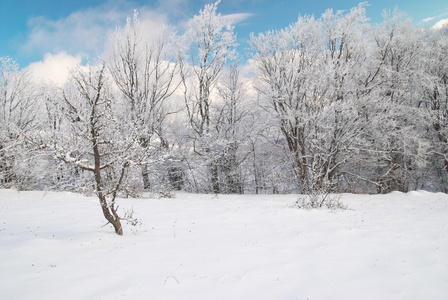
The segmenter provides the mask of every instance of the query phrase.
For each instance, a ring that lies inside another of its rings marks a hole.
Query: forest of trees
[[[199,193],[308,193],[316,191],[364,193],[383,193],[421,189],[448,192],[448,27],[439,29],[416,27],[401,11],[385,12],[381,24],[371,24],[367,18],[365,2],[345,12],[328,10],[319,17],[303,16],[286,28],[251,35],[247,53],[239,53],[232,21],[218,14],[216,3],[206,6],[188,22],[188,29],[178,36],[171,27],[145,28],[139,20],[138,12],[111,36],[100,59],[74,69],[63,86],[35,80],[26,69],[21,69],[11,57],[1,57],[0,97],[0,187],[24,190],[60,190],[96,194],[100,200],[106,219],[120,232],[115,204],[116,197],[138,196],[145,191],[165,196],[175,189]]]

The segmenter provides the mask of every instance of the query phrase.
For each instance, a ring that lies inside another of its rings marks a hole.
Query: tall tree
[[[431,142],[431,160],[433,161],[432,170],[436,171],[435,177],[431,180],[439,179],[441,188],[444,192],[448,192],[448,66],[446,62],[448,59],[448,25],[440,29],[427,31],[425,37],[426,37],[425,44],[427,48],[423,61],[423,68],[426,70],[425,75],[420,82],[423,86],[424,96],[422,101],[419,106],[428,110],[430,118],[429,132],[434,132]]]
[[[277,123],[286,145],[286,151],[297,179],[296,183],[301,192],[308,192],[332,188],[340,174],[339,170],[350,158],[350,147],[362,130],[357,111],[358,80],[357,75],[366,57],[362,47],[357,44],[364,42],[363,38],[369,29],[366,23],[365,4],[363,3],[346,13],[339,12],[335,14],[329,9],[319,20],[309,16],[299,17],[297,22],[280,31],[272,31],[250,37],[257,76],[255,80],[257,89],[267,104],[267,108]]]
[[[213,104],[213,100],[216,99],[215,90],[221,74],[228,60],[234,59],[236,54],[236,38],[231,21],[217,13],[219,1],[213,4],[208,5],[188,22],[188,29],[184,36],[184,48],[179,51],[179,61],[181,68],[181,76],[184,89],[185,105],[188,119],[192,132],[192,138],[196,153],[206,160],[214,194],[220,192],[218,161],[210,146],[214,138],[211,109]]]
[[[371,169],[375,171],[371,179],[378,183],[378,192],[389,192],[393,190],[408,191],[419,175],[426,163],[426,156],[428,145],[425,135],[426,119],[425,112],[417,108],[424,97],[421,83],[425,77],[421,63],[424,55],[424,30],[413,26],[410,19],[396,9],[393,13],[383,12],[384,21],[375,29],[375,50],[369,61],[376,66],[369,68],[376,77],[369,82],[370,92],[369,96],[370,100],[365,107],[365,115],[368,122],[365,131]]]
[[[176,61],[170,54],[169,50],[172,50],[173,34],[169,27],[161,26],[155,32],[153,36],[147,34],[148,30],[140,21],[136,10],[132,19],[128,18],[125,28],[118,28],[112,37],[107,50],[107,65],[124,101],[123,109],[127,112],[127,120],[139,134],[138,140],[141,147],[150,149],[151,146],[164,147],[168,145],[164,140],[164,123],[166,116],[170,113],[167,107],[167,102],[181,82],[175,79],[178,69]],[[148,162],[143,162],[142,168],[143,188],[147,191],[151,186],[148,171]]]
[[[250,140],[255,138],[253,111],[250,106],[252,104],[250,95],[246,91],[248,88],[248,83],[243,81],[241,77],[237,61],[231,65],[227,76],[223,78],[217,88],[220,97],[215,106],[212,115],[212,121],[216,138],[213,144],[213,150],[216,154],[218,163],[220,178],[220,191],[223,193],[243,193],[244,189],[243,184],[243,179],[244,175],[243,164],[250,154],[252,150],[250,146]]]
[[[38,123],[37,113],[38,109],[38,99],[36,91],[29,73],[25,70],[20,71],[17,63],[9,57],[0,57],[1,66],[0,83],[0,169],[0,186],[9,187],[14,186],[20,188],[24,188],[29,182],[28,178],[31,173],[28,169],[30,158],[25,137],[28,134],[37,129]]]

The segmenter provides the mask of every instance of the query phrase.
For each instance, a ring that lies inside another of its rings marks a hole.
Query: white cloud
[[[224,17],[224,18],[232,20],[232,23],[235,24],[241,23],[243,21],[254,15],[251,13],[236,13],[234,14],[230,14],[222,16]]]
[[[444,26],[448,26],[448,19],[443,19],[439,21],[432,27],[435,29],[440,29],[444,27]]]
[[[94,63],[98,57],[102,55],[111,36],[117,28],[125,26],[127,18],[133,18],[134,8],[139,11],[140,23],[148,35],[155,35],[159,33],[163,24],[167,24],[168,15],[159,7],[153,8],[146,6],[135,7],[131,2],[126,0],[120,1],[110,0],[106,4],[74,12],[63,18],[54,20],[43,17],[34,17],[28,21],[30,33],[21,50],[25,53],[37,53],[42,59],[29,65],[27,69],[36,79],[50,81],[58,85],[65,83],[71,68],[79,66],[87,60]],[[187,0],[173,0],[171,2],[181,2]]]
[[[444,13],[434,16],[429,17],[421,20],[425,23],[430,22],[448,15],[448,12],[444,12]]]
[[[167,14],[171,16],[172,18],[177,19],[183,19],[189,17],[190,17],[191,7],[192,3],[188,0],[159,0],[157,4],[157,8],[155,9],[159,12],[157,13]]]
[[[20,50],[22,54],[42,57],[41,61],[34,64],[33,68],[48,66],[59,60],[63,65],[69,57],[78,59],[94,61],[104,53],[105,47],[110,37],[118,27],[124,26],[128,17],[132,18],[134,9],[139,11],[140,22],[149,35],[160,33],[160,25],[168,25],[172,24],[181,32],[187,19],[192,16],[191,10],[192,4],[187,0],[159,0],[151,5],[135,6],[135,2],[128,0],[109,0],[104,4],[82,10],[76,11],[63,18],[57,19],[50,19],[46,17],[34,17],[28,20],[29,33]],[[224,16],[237,25],[253,15],[249,13],[237,13]]]
[[[100,53],[107,38],[117,25],[125,20],[125,16],[115,11],[100,11],[96,9],[92,9],[85,11],[81,11],[73,13],[65,18],[57,20],[50,20],[42,17],[34,18],[29,21],[29,25],[32,29],[27,42],[23,45],[22,50],[29,53],[34,52],[40,53],[66,51],[72,54],[82,54],[88,56]]]
[[[64,18],[54,20],[43,17],[34,17],[27,22],[30,29],[30,33],[26,41],[20,49],[24,54],[37,53],[43,56],[46,53],[54,53],[65,52],[74,56],[80,55],[84,58],[96,59],[104,50],[106,44],[110,36],[118,26],[124,26],[128,17],[132,17],[134,8],[130,2],[124,1],[108,1],[107,4],[74,12]],[[147,7],[136,7],[140,12],[140,17],[148,28],[148,32],[153,31],[153,27],[165,23],[166,19],[163,14]]]
[[[29,71],[36,79],[40,80],[49,81],[55,84],[60,85],[64,84],[69,75],[70,69],[81,64],[82,60],[81,56],[71,56],[65,52],[61,52],[54,55],[49,53],[45,54],[43,61],[32,63],[27,67]]]
[[[435,17],[430,17],[423,19],[422,22],[426,22],[424,23],[429,22],[433,20],[437,18]]]

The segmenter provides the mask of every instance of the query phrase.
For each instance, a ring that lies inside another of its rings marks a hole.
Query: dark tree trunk
[[[115,205],[115,194],[110,204],[107,203],[107,199],[103,189],[103,183],[101,173],[101,156],[99,147],[98,142],[98,138],[97,131],[95,127],[96,122],[95,115],[95,105],[92,110],[90,121],[91,127],[92,147],[94,159],[94,166],[93,171],[95,179],[97,195],[99,199],[103,214],[107,221],[113,225],[116,234],[123,235],[123,231],[121,223],[120,218],[117,213]],[[117,185],[116,190],[119,189]]]
[[[123,231],[121,222],[119,217],[114,207],[109,207],[107,203],[107,200],[105,196],[101,194],[98,194],[98,196],[101,206],[103,214],[107,221],[114,227],[115,233],[119,235],[123,235]]]
[[[172,188],[176,190],[181,190],[183,187],[184,183],[182,173],[183,175],[182,169],[178,167],[174,166],[172,166],[168,168],[168,178],[170,182]]]
[[[219,194],[220,192],[219,177],[218,170],[218,166],[215,162],[210,165],[211,177],[213,189],[213,193],[215,194]]]
[[[0,170],[3,175],[1,179],[0,185],[1,184],[10,184],[16,182],[16,177],[13,170],[14,160],[15,159],[13,155],[7,156],[6,151],[3,147],[2,143],[1,145],[0,143]]]
[[[223,162],[224,162],[223,166],[222,167],[222,173],[224,176],[225,181],[226,185],[225,190],[223,192],[231,194],[242,193],[241,184],[241,182],[236,165],[236,160],[235,155],[230,155],[230,157],[225,158]]]
[[[142,171],[143,187],[145,191],[149,191],[151,187],[150,178],[149,180],[148,164],[146,163],[142,165]]]

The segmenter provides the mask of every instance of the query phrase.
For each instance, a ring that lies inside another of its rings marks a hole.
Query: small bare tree
[[[123,230],[116,202],[118,193],[126,173],[127,168],[134,163],[139,163],[143,156],[136,155],[139,147],[132,131],[128,131],[126,124],[120,123],[121,118],[120,113],[114,106],[114,97],[106,77],[106,68],[103,61],[98,67],[89,66],[86,71],[79,68],[73,71],[68,85],[64,88],[57,113],[61,116],[61,125],[54,128],[51,137],[47,142],[46,146],[50,148],[57,159],[85,171],[90,172],[93,176],[95,191],[100,203],[103,214],[107,221],[114,227],[115,233],[122,236]]]

